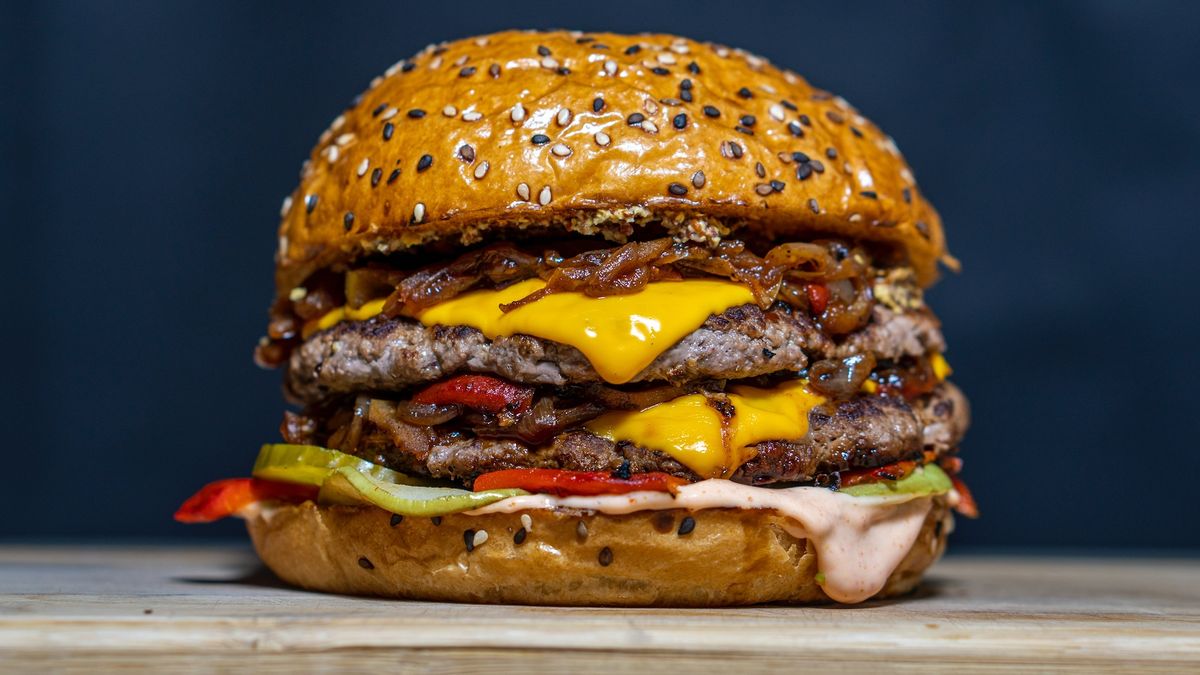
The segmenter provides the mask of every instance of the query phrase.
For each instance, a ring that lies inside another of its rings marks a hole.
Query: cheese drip
[[[793,380],[772,388],[734,386],[726,396],[695,394],[683,396],[634,412],[610,412],[586,424],[590,432],[613,441],[628,441],[645,448],[664,452],[704,478],[729,477],[742,464],[753,456],[753,446],[766,440],[796,440],[808,433],[808,411],[826,400],[809,389],[805,380]]]

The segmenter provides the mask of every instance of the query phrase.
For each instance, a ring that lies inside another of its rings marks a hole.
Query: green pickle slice
[[[261,449],[251,474],[258,478],[318,486],[322,485],[333,472],[341,468],[351,468],[379,480],[396,483],[422,484],[422,481],[346,453],[317,446],[286,444],[264,444]]]
[[[351,505],[370,504],[395,514],[406,516],[428,517],[446,515],[478,508],[509,497],[527,494],[523,489],[503,489],[474,492],[457,488],[429,487],[397,484],[377,479],[349,467],[338,468],[323,484],[318,497],[319,503]]]
[[[880,481],[861,484],[843,488],[840,492],[853,496],[878,496],[923,495],[937,494],[947,492],[952,488],[952,484],[948,476],[941,468],[934,464],[927,464],[922,467],[918,467],[913,473],[897,481]]]

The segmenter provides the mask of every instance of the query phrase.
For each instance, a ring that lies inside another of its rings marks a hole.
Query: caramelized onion
[[[834,400],[843,400],[851,398],[858,393],[876,365],[876,359],[870,352],[863,354],[855,354],[840,360],[829,359],[816,362],[809,367],[809,386],[817,392]]]
[[[397,418],[404,422],[420,426],[432,426],[450,421],[462,413],[462,407],[458,405],[424,404],[410,401],[395,403],[395,413]]]
[[[556,408],[552,397],[540,397],[531,408],[520,416],[515,424],[507,425],[486,423],[478,418],[470,429],[479,436],[498,438],[515,438],[531,444],[539,444],[546,443],[563,430],[594,418],[604,412],[605,408],[601,405],[590,402],[567,408]]]

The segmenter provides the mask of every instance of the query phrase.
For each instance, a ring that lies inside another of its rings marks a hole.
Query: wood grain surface
[[[624,672],[880,670],[916,671],[1059,670],[1092,672],[1149,671],[1200,672],[1200,560],[979,557],[953,557],[938,564],[919,593],[899,601],[805,608],[772,606],[713,610],[603,609],[460,605],[376,600],[314,594],[282,587],[245,548],[93,547],[8,547],[0,547],[0,669],[13,670],[92,671],[105,668],[166,672],[198,670],[487,672]]]

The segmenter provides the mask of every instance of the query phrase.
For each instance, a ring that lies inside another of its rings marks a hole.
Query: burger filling
[[[715,247],[661,238],[598,249],[594,240],[495,245],[419,268],[402,259],[370,259],[349,270],[319,272],[274,306],[268,336],[255,354],[263,365],[286,366],[286,389],[303,410],[286,413],[281,432],[288,443],[329,447],[389,469],[470,487],[482,475],[513,468],[607,472],[622,478],[659,473],[685,481],[721,478],[752,485],[820,485],[836,489],[879,468],[937,463],[955,472],[955,452],[969,420],[966,400],[948,381],[938,321],[926,307],[911,272],[884,253],[832,239],[765,247],[728,239]]]

